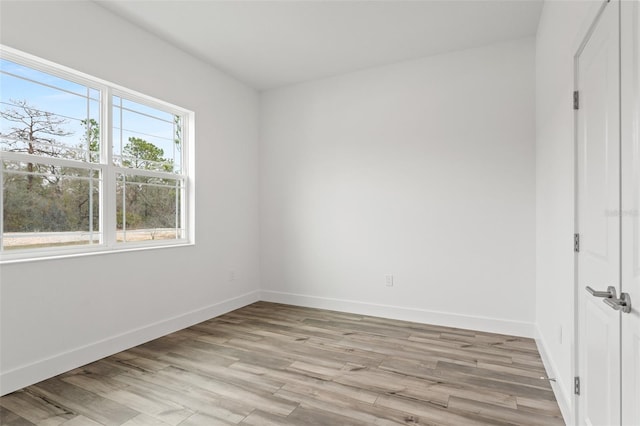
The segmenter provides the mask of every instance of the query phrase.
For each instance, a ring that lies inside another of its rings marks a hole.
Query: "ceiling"
[[[263,90],[386,64],[535,35],[542,7],[542,0],[510,0],[494,1],[482,0],[410,1],[398,0],[376,1],[318,1],[168,0],[160,1],[126,0],[98,0],[99,4],[135,24],[259,90]]]

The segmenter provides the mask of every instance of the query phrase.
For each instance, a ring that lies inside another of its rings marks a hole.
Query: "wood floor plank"
[[[181,356],[174,356],[170,354],[163,357],[163,360],[170,362],[172,366],[180,369],[202,374],[220,381],[245,388],[250,388],[265,392],[273,393],[279,389],[284,383],[267,377],[260,377],[240,371],[214,364],[205,363],[198,361],[192,361],[190,358]]]
[[[175,426],[195,413],[176,403],[155,397],[146,392],[142,392],[129,386],[125,388],[122,383],[110,380],[106,386],[107,381],[79,375],[61,379],[64,381],[72,384],[110,400],[127,406],[141,413],[145,414],[169,425]]]
[[[54,401],[59,402],[60,407],[84,416],[105,426],[118,426],[140,413],[126,406],[104,398],[94,393],[65,382],[59,379],[55,378],[37,384],[31,387],[35,394],[45,396],[50,401]]]
[[[467,413],[467,416],[436,404],[426,404],[421,401],[417,401],[399,396],[395,395],[381,395],[376,402],[377,406],[404,411],[413,414],[417,420],[418,424],[431,424],[445,426],[458,426],[462,425],[469,426],[481,426],[489,424],[501,424],[490,422],[488,419],[473,415],[476,413]]]
[[[204,426],[213,425],[220,426],[231,425],[235,425],[236,423],[226,421],[222,421],[221,419],[214,417],[201,413],[197,413],[192,416],[179,425],[182,426]]]
[[[74,417],[75,414],[58,406],[44,398],[34,395],[28,391],[22,390],[0,398],[0,411],[3,408],[9,410],[32,423],[37,424],[41,424],[46,423],[51,426],[59,425]]]
[[[484,378],[533,387],[551,391],[551,387],[548,381],[541,379],[538,377],[531,377],[516,375],[510,373],[494,371],[478,367],[473,367],[463,366],[443,361],[439,361],[436,368],[438,370],[448,370],[453,371],[459,374],[463,374],[476,377]]]
[[[69,420],[64,423],[61,424],[61,426],[103,426],[102,424],[95,421],[91,419],[81,415],[79,415]]]
[[[534,413],[542,413],[550,416],[557,417],[563,417],[557,403],[554,401],[535,399],[523,397],[516,397],[517,408],[523,411]]]
[[[341,425],[342,426],[365,426],[366,423],[348,418],[330,411],[316,409],[304,406],[300,406],[287,418],[295,425],[316,426]]]
[[[396,426],[406,424],[405,421],[410,415],[395,410],[383,409],[374,405],[358,402],[350,402],[337,398],[329,393],[321,392],[314,393],[311,395],[306,395],[297,391],[282,390],[277,393],[280,396],[300,403],[300,408],[314,411],[320,413],[332,413],[340,416],[345,419],[348,419],[348,424],[352,423],[365,425],[388,426]]]
[[[216,380],[211,380],[210,377],[171,367],[160,372],[159,375],[166,375],[169,379],[185,383],[189,383],[192,387],[197,387],[229,400],[236,400],[246,407],[247,413],[257,408],[267,412],[284,416],[289,414],[295,409],[295,405],[276,397],[269,393],[250,388]]]
[[[123,426],[169,426],[169,424],[161,421],[153,417],[146,414],[141,414],[123,423]]]
[[[342,384],[332,381],[309,377],[303,374],[298,374],[293,371],[287,371],[277,370],[240,363],[236,363],[230,368],[253,373],[259,376],[265,375],[280,380],[285,383],[284,388],[289,385],[297,386],[295,385],[305,386],[314,389],[324,390],[342,395],[346,399],[357,401],[372,403],[377,399],[378,394],[371,390]]]
[[[90,375],[94,375],[97,377],[111,377],[123,373],[124,369],[117,363],[122,360],[118,355],[123,354],[122,353],[88,364],[76,369],[71,370],[58,376],[60,378],[73,375],[81,374]],[[134,357],[132,354],[130,358]]]
[[[474,413],[483,417],[507,422],[518,425],[529,424],[536,424],[548,426],[565,425],[561,418],[549,416],[543,413],[535,413],[522,411],[515,409],[507,408],[481,402],[464,399],[465,398],[452,397],[449,403],[449,407],[456,410]]]
[[[452,383],[439,383],[430,387],[431,391],[442,393],[447,395],[450,397],[455,396],[478,401],[485,402],[504,407],[518,409],[517,398],[514,396],[477,387],[473,387]]]
[[[101,396],[123,389],[128,386],[114,380],[110,377],[106,377],[81,374],[77,374],[69,376],[61,377],[60,380]]]
[[[268,413],[263,412],[260,410],[255,410],[240,423],[240,425],[257,426],[299,426],[294,419],[290,419],[288,416],[286,417],[279,416]]]
[[[0,406],[0,424],[4,426],[36,426],[36,425],[23,417],[22,417],[10,410]]]
[[[199,412],[214,418],[231,423],[239,423],[249,412],[246,406],[238,401],[228,400],[205,390],[193,387],[183,382],[176,382],[170,379],[154,375],[153,377],[145,376],[136,377],[128,375],[123,375],[115,378],[134,387],[158,397],[175,402],[195,412]]]
[[[510,373],[518,376],[522,376],[535,378],[546,377],[545,369],[541,368],[534,368],[516,365],[517,364],[502,365],[504,364],[491,363],[479,361],[476,366],[479,368],[501,372]]]
[[[225,425],[279,426],[434,425],[442,426],[493,425],[561,425],[562,418],[549,383],[539,354],[533,339],[279,304],[258,302],[79,368],[0,398],[0,424],[8,426],[202,426]]]

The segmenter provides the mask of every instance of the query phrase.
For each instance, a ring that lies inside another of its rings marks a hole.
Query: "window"
[[[2,164],[0,259],[7,260],[76,253],[94,252],[189,243],[191,234],[189,212],[190,177],[188,172],[189,132],[194,114],[183,109],[3,47],[0,51],[0,160]]]

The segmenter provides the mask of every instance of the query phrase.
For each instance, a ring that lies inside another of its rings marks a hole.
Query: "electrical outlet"
[[[389,274],[387,275],[385,275],[385,282],[387,287],[391,287],[394,286],[394,279],[393,275]]]
[[[229,270],[228,281],[231,282],[232,282],[236,280],[236,276],[235,271],[231,270],[230,272]]]

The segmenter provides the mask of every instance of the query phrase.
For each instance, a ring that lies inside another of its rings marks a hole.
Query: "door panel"
[[[578,367],[580,372],[582,397],[579,401],[579,420],[581,424],[596,425],[615,425],[620,423],[620,313],[603,303],[603,298],[596,297],[586,292],[584,287],[589,286],[603,292],[612,285],[620,295],[620,179],[619,48],[618,1],[605,5],[591,34],[577,57],[577,84],[580,96],[580,104],[577,116],[577,226],[581,241],[581,250],[578,256],[579,338],[579,356]]]
[[[589,336],[586,342],[588,346],[587,351],[589,355],[585,360],[583,382],[585,386],[585,397],[587,412],[585,419],[586,424],[593,425],[610,425],[610,419],[614,418],[613,411],[619,411],[619,405],[614,401],[606,396],[604,391],[612,387],[614,378],[612,370],[600,367],[615,364],[611,358],[612,354],[609,349],[609,345],[618,345],[618,327],[609,320],[609,313],[602,310],[597,304],[591,303],[586,305],[585,324]]]
[[[640,303],[640,85],[640,1],[622,1],[621,20],[621,46],[622,62],[621,71],[622,85],[621,96],[622,114],[621,118],[622,140],[621,146],[622,176],[622,290],[630,294],[632,305],[632,312],[621,314],[622,425],[640,425],[640,313],[638,309]]]
[[[581,57],[581,93],[582,136],[583,144],[581,178],[581,217],[580,227],[583,234],[583,252],[591,256],[596,263],[603,262],[605,270],[612,260],[609,245],[612,230],[609,225],[609,218],[601,213],[608,210],[611,203],[611,192],[617,188],[611,188],[612,168],[616,167],[610,154],[612,149],[608,132],[613,118],[609,112],[610,102],[606,102],[607,94],[611,92],[611,71],[611,49],[607,44],[608,38],[600,37],[592,42],[598,44],[590,47]]]

